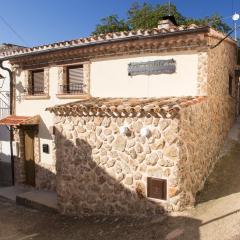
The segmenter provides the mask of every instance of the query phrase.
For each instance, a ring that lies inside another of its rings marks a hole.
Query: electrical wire
[[[20,34],[7,22],[5,18],[0,15],[0,18],[5,25],[20,39],[24,44],[28,45],[28,44]]]
[[[239,26],[235,28],[230,31],[224,38],[220,40],[217,44],[210,46],[210,49],[213,49],[220,45],[225,39],[231,36],[231,35],[235,30],[240,28],[240,26]]]

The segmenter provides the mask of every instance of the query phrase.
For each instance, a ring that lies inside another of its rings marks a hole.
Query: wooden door
[[[35,186],[35,170],[34,151],[34,131],[30,129],[26,129],[28,130],[24,130],[25,151],[25,170],[26,182],[24,182],[28,185]]]

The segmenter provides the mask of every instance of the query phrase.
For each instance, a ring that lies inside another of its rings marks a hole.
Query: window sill
[[[65,94],[56,94],[57,98],[62,99],[85,99],[89,98],[89,94],[67,94],[63,93]]]
[[[37,100],[46,99],[50,99],[50,96],[48,95],[28,95],[23,97],[25,98],[23,99],[28,100]]]

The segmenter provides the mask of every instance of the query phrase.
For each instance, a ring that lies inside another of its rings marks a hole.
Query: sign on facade
[[[129,76],[144,75],[163,74],[171,74],[176,72],[176,62],[174,59],[171,59],[167,60],[159,60],[144,62],[139,62],[129,63],[128,66],[128,74]]]

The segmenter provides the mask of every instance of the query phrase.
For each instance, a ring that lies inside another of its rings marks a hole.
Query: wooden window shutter
[[[44,70],[35,70],[37,71],[32,71],[32,94],[43,94],[44,92]]]
[[[84,80],[83,69],[83,65],[79,65],[77,66],[72,66],[67,68],[67,79],[68,91],[73,92],[83,92],[83,84]]]
[[[24,86],[26,94],[31,95],[32,95],[32,72],[27,70],[25,72],[25,77]]]
[[[147,179],[147,196],[151,198],[161,199],[162,200],[166,200],[167,198],[167,180],[165,179],[161,179],[149,177]]]

